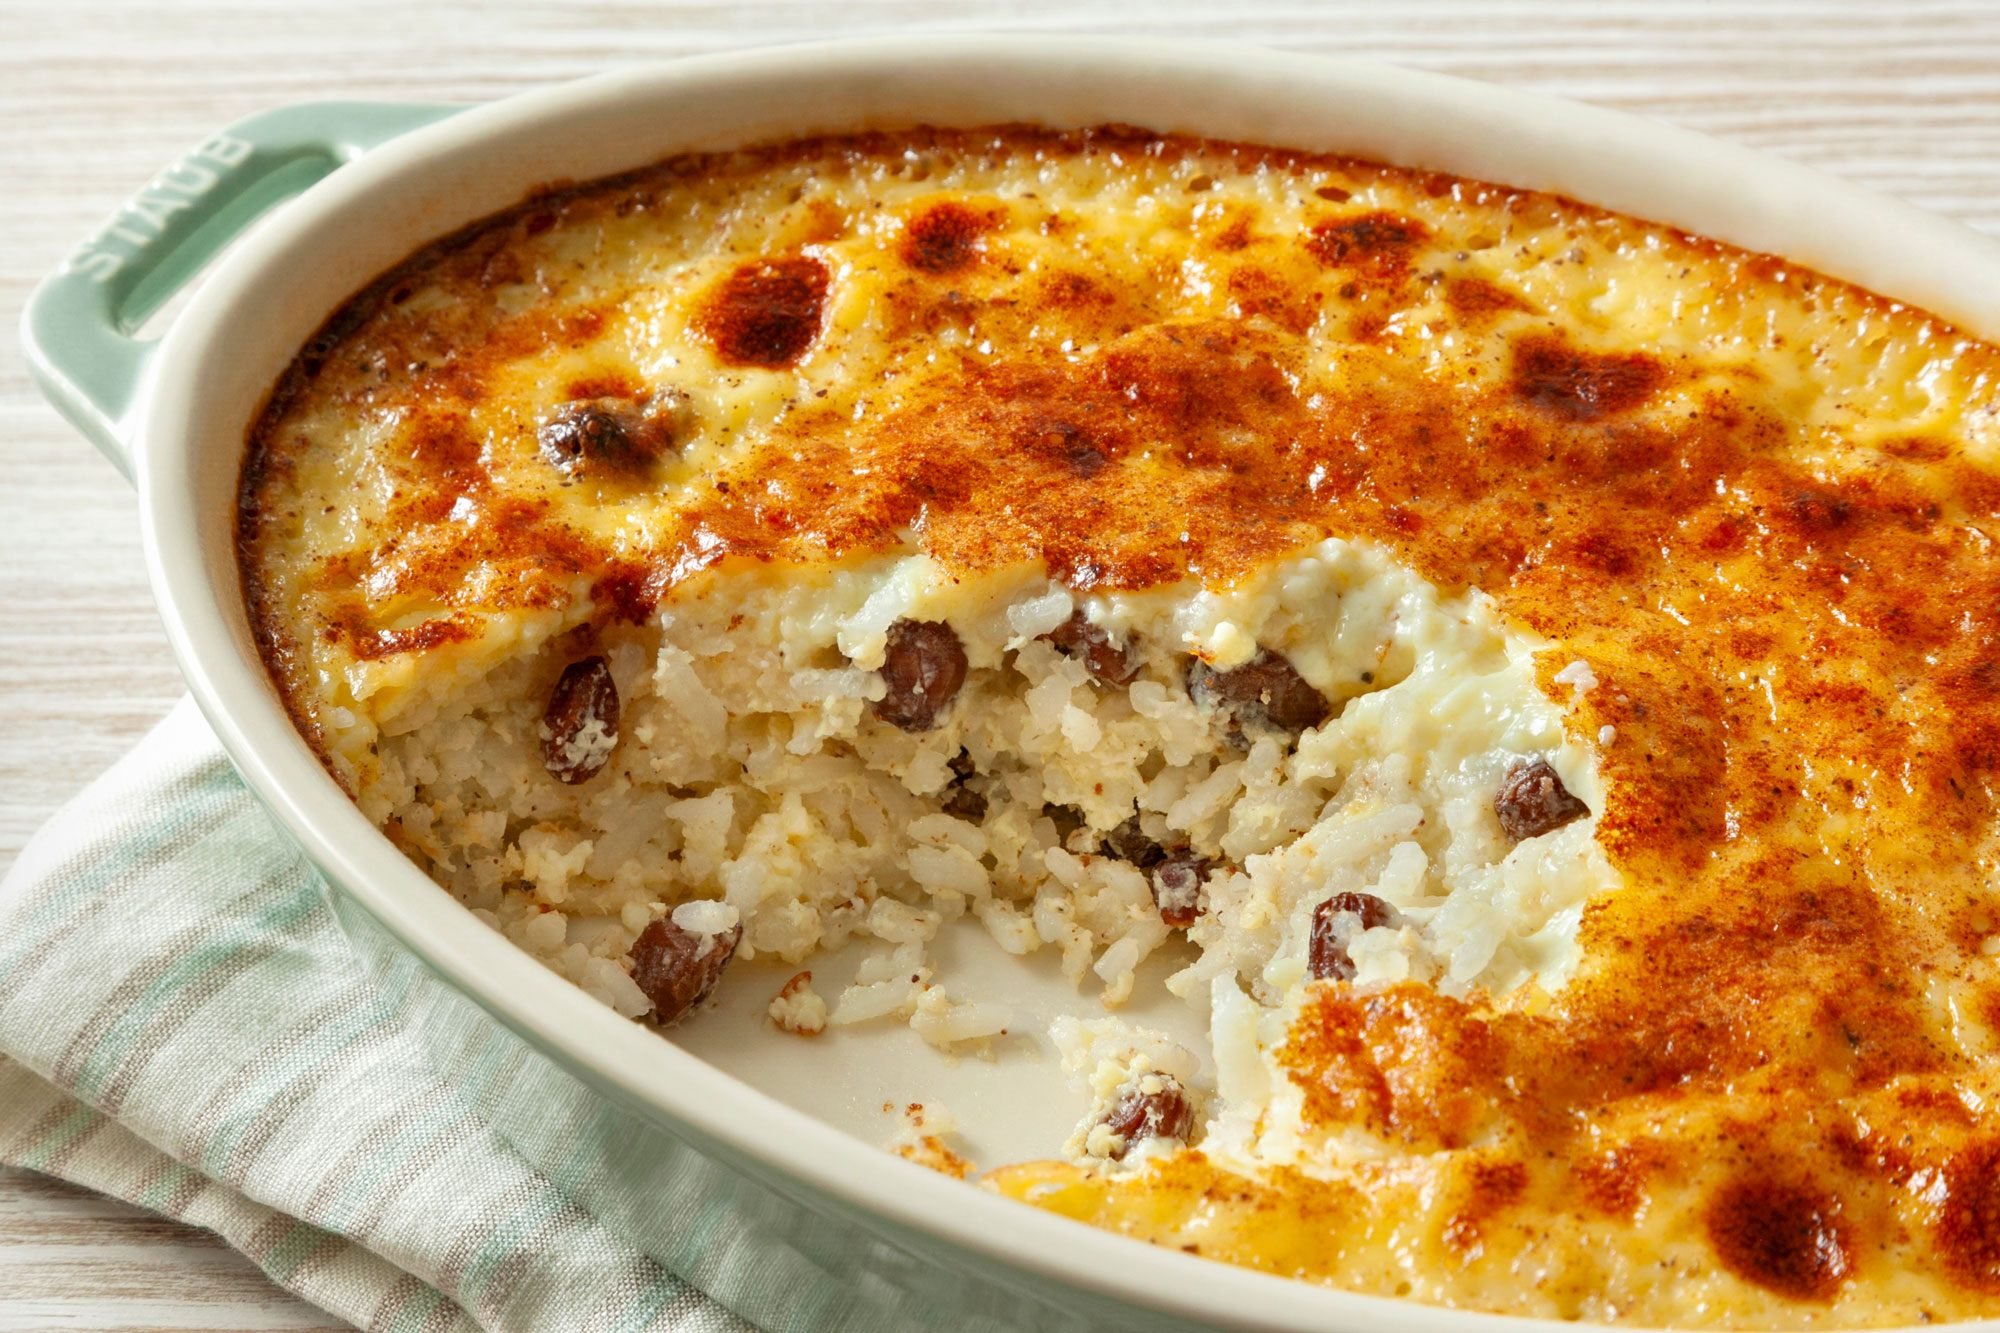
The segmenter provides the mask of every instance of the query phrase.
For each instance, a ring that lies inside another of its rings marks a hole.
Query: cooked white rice
[[[1582,905],[1616,880],[1594,839],[1595,815],[1515,844],[1499,827],[1492,801],[1505,769],[1524,756],[1547,756],[1572,794],[1602,809],[1592,751],[1565,734],[1564,707],[1535,686],[1537,642],[1503,625],[1484,595],[1445,596],[1374,546],[1330,540],[1227,590],[1184,586],[1079,599],[1035,570],[954,582],[921,555],[813,570],[739,571],[688,584],[649,624],[609,633],[602,643],[623,707],[615,749],[603,773],[576,787],[552,779],[540,753],[546,685],[565,651],[553,643],[504,663],[475,684],[408,693],[379,736],[360,799],[434,875],[517,944],[622,1013],[640,1018],[651,1006],[622,966],[637,934],[663,914],[704,939],[741,924],[740,957],[801,961],[862,936],[880,943],[852,982],[805,1017],[837,1026],[900,1019],[940,1046],[982,1040],[1021,1021],[1004,1006],[958,1003],[926,953],[942,923],[972,915],[1011,953],[1056,949],[1066,975],[1113,1007],[1131,996],[1138,966],[1173,936],[1139,867],[1101,852],[1104,835],[1136,812],[1148,837],[1210,858],[1203,914],[1185,933],[1197,950],[1168,987],[1213,1014],[1222,1046],[1252,1040],[1304,981],[1313,909],[1336,891],[1368,892],[1398,909],[1396,924],[1358,931],[1348,944],[1357,986],[1421,979],[1450,994],[1518,995],[1560,986],[1575,964]],[[1197,705],[1184,684],[1190,654],[1230,668],[1264,648],[1280,653],[1336,707],[1330,720],[1296,738],[1251,734],[1246,750],[1230,744],[1224,715]],[[907,733],[873,716],[888,628],[899,619],[947,621],[966,648],[970,675],[933,730]],[[1083,663],[1039,639],[1079,608],[1144,659],[1129,686],[1094,681]],[[983,819],[944,812],[961,749],[985,786]],[[1223,1104],[1267,1089],[1240,1056],[1217,1050]],[[1556,673],[1573,694],[1593,685],[1586,667]],[[1066,806],[1082,824],[1066,832],[1051,814]],[[1143,1043],[1104,1056],[1129,1064]]]

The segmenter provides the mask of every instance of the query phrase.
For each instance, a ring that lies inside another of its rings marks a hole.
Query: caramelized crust
[[[540,200],[425,251],[358,298],[299,359],[253,434],[241,497],[244,586],[271,668],[308,730],[331,708],[385,707],[419,662],[468,671],[519,635],[644,616],[701,571],[742,564],[835,561],[913,545],[962,572],[1038,560],[1077,590],[1226,580],[1328,533],[1382,542],[1440,586],[1485,588],[1514,619],[1560,644],[1543,671],[1581,657],[1599,680],[1572,716],[1602,747],[1602,843],[1630,886],[1588,910],[1583,971],[1563,993],[1531,1002],[1319,987],[1285,1054],[1315,1135],[1372,1134],[1395,1150],[1355,1180],[1241,1179],[1194,1152],[1123,1181],[1044,1164],[999,1172],[997,1187],[1104,1225],[1269,1270],[1494,1309],[1709,1323],[1885,1322],[2000,1313],[1999,910],[1991,885],[2000,721],[2000,502],[1992,346],[1815,273],[1546,196],[1339,159],[1106,130],[866,136],[695,158]],[[671,389],[694,397],[697,436],[642,487],[614,477],[565,482],[536,453],[537,419],[565,399]],[[349,781],[367,756],[329,748]]]

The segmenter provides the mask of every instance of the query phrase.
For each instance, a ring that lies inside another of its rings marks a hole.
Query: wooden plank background
[[[1404,0],[1400,3],[1114,3],[1110,0],[968,3],[963,0],[608,0],[578,5],[357,0],[306,6],[245,0],[76,0],[59,6],[0,0],[0,509],[0,866],[6,865],[39,822],[162,714],[180,691],[140,570],[134,504],[120,478],[39,401],[28,381],[15,329],[29,286],[156,169],[227,121],[276,104],[316,97],[480,100],[625,64],[741,45],[829,36],[977,28],[1177,35],[1385,59],[1599,102],[1669,119],[1847,176],[2000,234],[2000,4],[1977,0],[1671,0]],[[0,1328],[293,1328],[326,1326],[327,1317],[272,1289],[252,1267],[204,1236],[34,1176],[0,1172]]]

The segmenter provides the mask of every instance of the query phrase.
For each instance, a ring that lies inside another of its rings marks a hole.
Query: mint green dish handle
[[[32,294],[23,316],[22,335],[32,374],[48,400],[106,455],[130,481],[133,477],[137,422],[159,340],[135,336],[150,317],[258,217],[374,147],[461,110],[457,106],[331,102],[303,104],[263,113],[227,127],[154,177]]]

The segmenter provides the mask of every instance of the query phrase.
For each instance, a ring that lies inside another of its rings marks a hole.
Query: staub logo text
[[[165,234],[174,215],[188,210],[221,181],[226,171],[244,162],[255,149],[251,141],[218,135],[154,178],[141,192],[125,203],[111,222],[69,259],[68,270],[86,274],[99,283],[111,280],[146,248]]]

